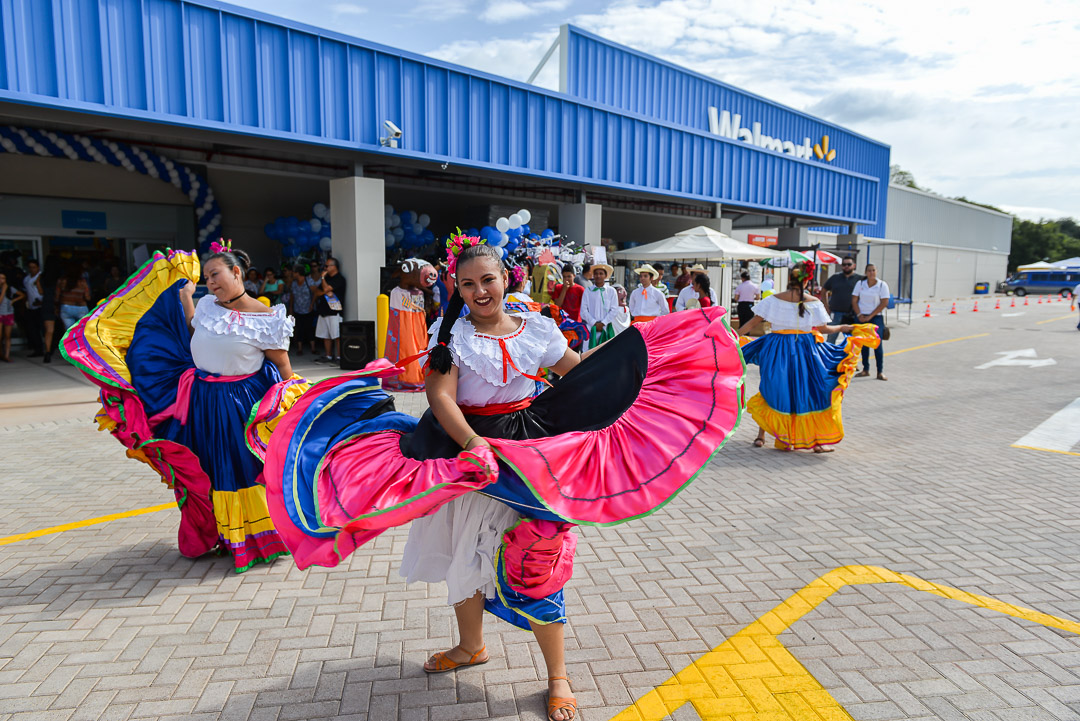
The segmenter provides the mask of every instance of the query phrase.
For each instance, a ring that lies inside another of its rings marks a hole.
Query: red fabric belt
[[[458,405],[464,415],[485,416],[500,415],[514,412],[528,408],[531,404],[533,399],[529,397],[515,402],[490,404],[483,406],[470,406]]]

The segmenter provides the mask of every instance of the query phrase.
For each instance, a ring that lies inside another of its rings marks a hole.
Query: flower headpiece
[[[526,276],[526,272],[524,268],[518,265],[513,265],[510,270],[510,275],[511,285],[513,286],[518,284],[524,282]]]
[[[813,277],[815,268],[814,262],[810,260],[803,260],[805,261],[800,261],[794,265],[790,273],[793,278],[800,282]]]
[[[232,239],[228,239],[223,242],[215,241],[211,242],[210,249],[213,254],[232,251]]]
[[[458,228],[456,233],[452,233],[446,243],[447,253],[448,274],[456,276],[456,267],[458,257],[465,248],[486,243],[486,240],[478,237],[466,235]]]

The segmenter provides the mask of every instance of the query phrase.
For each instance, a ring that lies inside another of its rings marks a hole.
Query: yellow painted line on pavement
[[[95,525],[112,521],[146,514],[177,507],[175,502],[132,510],[41,529],[11,536],[0,537],[0,546],[20,541],[33,539],[43,536]]]
[[[735,719],[779,721],[786,718],[795,721],[853,721],[852,717],[780,642],[779,635],[839,590],[847,586],[884,583],[892,583],[1080,635],[1080,623],[1055,617],[1044,613],[873,566],[848,566],[835,569],[814,580],[721,645],[704,655],[613,717],[611,721],[661,721],[689,702],[703,721],[728,721]]]
[[[944,344],[956,342],[971,339],[989,336],[991,333],[982,333],[974,335],[961,337],[947,340],[939,341],[927,344],[885,353],[884,356],[890,356]]]
[[[1076,317],[1074,313],[1070,313],[1070,314],[1040,321],[1035,324],[1044,324],[1062,320]]]
[[[1016,444],[1012,444],[1011,447],[1023,449],[1054,453],[1075,456],[1080,456],[1080,452],[1067,451],[1063,450],[1043,448],[1032,446]]]

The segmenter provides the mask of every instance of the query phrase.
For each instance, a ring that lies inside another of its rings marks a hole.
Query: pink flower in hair
[[[456,233],[451,234],[446,243],[447,251],[447,259],[448,273],[453,276],[456,276],[456,269],[457,259],[460,254],[465,248],[486,243],[486,240],[473,236],[467,236],[458,228]]]

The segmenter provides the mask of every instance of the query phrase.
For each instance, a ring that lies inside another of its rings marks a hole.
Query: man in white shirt
[[[890,298],[890,293],[887,283],[876,278],[876,267],[872,264],[867,264],[865,272],[865,278],[857,283],[852,293],[852,307],[856,310],[858,323],[871,323],[877,326],[879,335],[883,334],[884,324],[882,313],[887,306]],[[874,349],[878,380],[888,380],[883,374],[883,343],[879,343],[878,347]],[[869,375],[869,348],[864,346],[862,350],[862,371],[856,374],[856,377],[864,377]]]
[[[675,303],[675,311],[685,310],[687,302],[690,298],[698,296],[696,292],[693,288],[693,281],[691,284],[682,289],[679,294]],[[695,264],[689,270],[692,278],[697,275],[706,273],[705,267],[699,264]],[[717,301],[714,289],[710,288],[709,293],[713,306],[717,306]]]
[[[1072,289],[1071,296],[1072,296],[1071,300],[1072,304],[1077,305],[1077,299],[1080,294],[1080,283]],[[1077,329],[1080,330],[1080,323],[1078,323]]]
[[[747,323],[752,319],[754,314],[752,309],[755,301],[760,298],[760,292],[758,286],[751,281],[749,272],[743,271],[740,276],[743,281],[735,288],[735,299],[737,303],[737,313],[740,327]]]
[[[613,272],[613,267],[604,263],[592,264],[592,287],[587,288],[582,296],[581,319],[589,330],[589,349],[593,348],[615,336],[612,324],[622,313],[615,288],[606,284],[608,279]]]
[[[649,264],[645,264],[636,270],[641,284],[633,291],[628,300],[629,311],[635,322],[645,322],[670,312],[666,296],[655,284],[660,276],[659,271]]]
[[[31,347],[30,358],[44,355],[42,306],[43,302],[40,265],[37,260],[31,259],[27,263],[27,273],[23,280],[23,284],[26,295],[26,326],[27,340]]]

